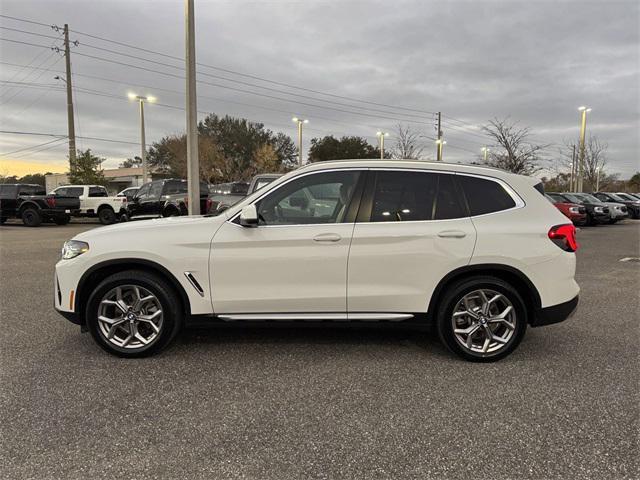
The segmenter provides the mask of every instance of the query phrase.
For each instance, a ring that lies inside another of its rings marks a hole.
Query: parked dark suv
[[[122,220],[128,220],[188,215],[187,181],[183,179],[163,179],[150,182],[141,186],[133,198],[127,204],[127,210]],[[206,183],[200,182],[200,210],[202,214],[206,214],[210,208],[211,202],[209,198],[209,188]]]
[[[577,197],[570,193],[563,193],[547,192],[550,197],[559,202],[567,202],[582,205],[586,208],[587,218],[587,225],[594,225],[608,223],[610,217],[609,208],[605,205],[601,203],[593,203]]]

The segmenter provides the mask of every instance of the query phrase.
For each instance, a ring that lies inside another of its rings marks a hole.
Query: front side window
[[[135,197],[134,198],[138,200],[145,200],[148,196],[149,190],[151,186],[151,184],[144,184],[138,191]]]
[[[149,199],[155,199],[159,198],[162,192],[163,188],[161,181],[156,183],[151,183],[150,186],[147,196]]]
[[[360,173],[356,171],[337,171],[320,173],[307,175],[291,181],[270,193],[256,204],[260,225],[291,225],[340,223],[345,220],[347,209],[352,198]]]
[[[465,175],[458,175],[457,177],[466,197],[471,216],[481,215],[506,210],[517,206],[514,200],[501,184],[493,180]]]
[[[188,190],[187,186],[187,182],[179,181],[166,181],[163,189],[161,183],[157,184],[162,191],[163,195],[185,194]],[[156,191],[152,185],[152,192]],[[160,189],[157,195],[158,197],[160,194]]]

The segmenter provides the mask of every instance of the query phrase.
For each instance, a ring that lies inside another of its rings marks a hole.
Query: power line
[[[8,15],[0,14],[0,17],[18,21],[33,24],[52,28],[54,26],[52,25],[43,23],[35,21],[17,17],[10,16]]]
[[[0,154],[0,156],[6,156],[21,152],[26,150],[30,150],[43,146],[48,145],[52,143],[57,142],[64,140],[65,139],[57,138],[53,140],[52,140],[39,144],[27,147],[22,148],[12,151]]]

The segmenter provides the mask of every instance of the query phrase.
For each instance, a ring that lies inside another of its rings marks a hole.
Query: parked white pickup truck
[[[101,223],[105,225],[115,223],[122,213],[125,211],[127,199],[126,197],[109,196],[105,187],[97,185],[68,185],[58,187],[51,192],[58,195],[62,195],[70,197],[78,197],[80,201],[80,213],[75,216],[92,217],[98,217]]]

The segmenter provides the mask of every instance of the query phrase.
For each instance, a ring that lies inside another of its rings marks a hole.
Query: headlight
[[[69,240],[64,243],[62,250],[62,259],[71,259],[76,257],[84,253],[89,250],[89,245],[85,242],[74,240]]]
[[[579,207],[570,207],[569,209],[570,213],[578,214],[579,212]]]
[[[597,213],[603,213],[603,208],[601,207],[594,207],[594,211]]]

